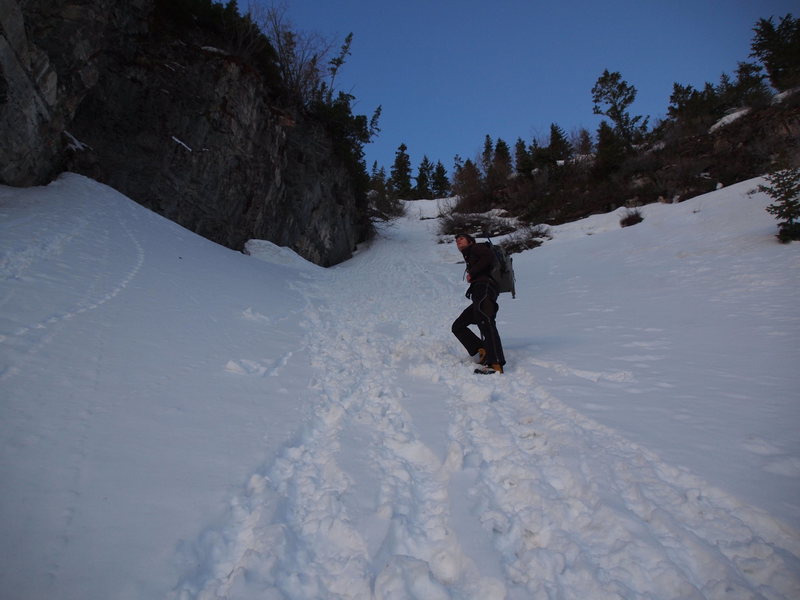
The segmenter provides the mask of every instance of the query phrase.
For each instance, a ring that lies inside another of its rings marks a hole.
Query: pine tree
[[[564,130],[554,123],[552,123],[550,129],[550,137],[548,149],[550,160],[556,162],[569,160],[572,156],[573,150]]]
[[[777,91],[784,91],[800,85],[800,19],[794,19],[791,14],[786,14],[776,27],[771,17],[767,19],[760,19],[754,28],[755,35],[751,45],[751,56],[758,58],[764,65],[771,83]]]
[[[690,132],[705,130],[711,124],[723,117],[729,110],[747,107],[766,107],[770,102],[772,95],[765,81],[765,76],[760,65],[740,61],[734,78],[724,72],[720,77],[719,83],[715,86],[707,82],[701,92],[691,86],[674,83],[667,114],[672,123],[688,128]]]
[[[774,216],[779,220],[779,229],[778,238],[783,242],[788,242],[794,240],[800,240],[800,167],[775,171],[766,177],[770,185],[760,185],[758,189],[768,194],[775,201],[765,209]]]
[[[382,166],[379,170],[375,160],[372,167],[368,194],[370,213],[373,218],[383,220],[387,220],[394,216],[399,216],[403,212],[402,204],[394,199],[389,192],[385,170]]]
[[[703,129],[723,116],[725,111],[725,106],[721,99],[718,91],[725,84],[726,76],[722,75],[720,86],[715,87],[710,83],[706,83],[702,91],[698,91],[690,85],[684,86],[677,83],[673,83],[673,92],[670,98],[670,105],[667,110],[667,115],[673,121]]]
[[[533,170],[546,169],[552,164],[548,147],[543,147],[538,140],[534,139],[531,144],[529,150]]]
[[[484,201],[483,182],[480,170],[471,160],[467,159],[457,170],[454,175],[452,187],[453,193],[459,197],[458,209],[462,212],[477,212],[485,210]]]
[[[438,160],[434,170],[432,184],[432,190],[434,197],[439,198],[449,197],[451,190],[451,186],[445,166]]]
[[[592,154],[593,150],[593,143],[591,134],[586,128],[582,128],[573,133],[571,143],[575,153],[581,156],[587,156]]]
[[[610,73],[607,69],[598,79],[592,91],[594,105],[593,110],[595,114],[604,115],[608,117],[614,125],[617,136],[623,140],[629,149],[646,133],[648,119],[641,116],[630,116],[628,109],[635,99],[637,92],[636,88],[623,80],[619,72]]]
[[[508,144],[499,137],[495,145],[493,162],[497,164],[502,164],[503,166],[507,166],[511,164],[511,153]]]
[[[432,195],[431,188],[431,181],[433,177],[433,166],[427,156],[424,156],[418,168],[418,174],[416,178],[416,185],[414,191],[414,197],[417,199],[430,199]]]
[[[396,198],[407,199],[413,198],[413,191],[411,181],[411,164],[409,155],[407,153],[407,146],[402,142],[395,154],[395,160],[390,171],[390,181],[392,191]]]
[[[370,170],[369,178],[370,182],[378,182],[382,184],[382,185],[386,185],[386,170],[382,167],[378,168],[378,161],[372,161],[372,170]]]
[[[618,134],[615,128],[612,128],[604,119],[599,126],[597,137],[597,148],[593,172],[594,176],[599,179],[603,179],[619,169],[625,157],[626,152],[625,145],[625,141]]]
[[[238,0],[229,0],[225,6],[223,14],[225,18],[235,18],[239,16]]]
[[[763,107],[769,105],[772,95],[765,81],[765,76],[760,65],[746,62],[739,62],[736,72],[736,78],[730,89],[730,99],[725,99],[727,104],[732,108],[747,107]]]
[[[493,197],[498,198],[502,195],[502,190],[507,186],[508,180],[512,172],[512,163],[510,149],[507,143],[503,140],[498,138],[491,153],[491,160],[486,175],[486,182],[489,190]]]
[[[533,166],[530,153],[524,141],[520,138],[518,138],[515,144],[515,157],[514,155],[515,172],[520,175],[530,176],[533,169]]]
[[[491,137],[487,134],[485,137],[483,150],[481,156],[481,161],[484,175],[487,175],[491,167],[494,155],[494,145]]]
[[[351,48],[353,37],[353,33],[352,32],[347,35],[338,55],[328,61],[328,71],[330,75],[330,79],[327,88],[328,92],[327,101],[329,103],[331,102],[334,89],[336,76],[341,68],[344,64],[347,56],[351,55]]]

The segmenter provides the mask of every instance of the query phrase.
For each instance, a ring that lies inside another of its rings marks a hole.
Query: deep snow
[[[46,188],[0,188],[0,582],[4,599],[287,598],[800,598],[800,408],[798,404],[800,244],[779,245],[764,194],[747,195],[759,181],[746,182],[676,205],[644,206],[644,223],[621,230],[617,212],[554,228],[552,242],[515,257],[518,297],[502,297],[499,324],[509,362],[505,376],[476,376],[448,327],[465,303],[460,257],[452,244],[436,244],[436,202],[409,202],[408,212],[348,262],[326,271],[266,242],[253,242],[250,257],[211,244],[90,179],[67,173]]]

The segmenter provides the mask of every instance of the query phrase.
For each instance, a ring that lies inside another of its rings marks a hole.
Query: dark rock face
[[[151,0],[97,0],[93,1],[39,0],[1,0],[0,5],[0,144],[0,182],[15,185],[32,185],[44,183],[63,170],[64,131],[72,121],[76,110],[86,95],[98,81],[102,57],[114,46],[121,48],[133,45],[131,39],[145,31]]]
[[[64,169],[82,173],[114,187],[145,206],[218,243],[240,250],[249,238],[265,239],[290,247],[309,260],[327,266],[345,260],[366,234],[365,209],[354,191],[350,175],[336,156],[324,126],[308,117],[276,106],[276,94],[252,67],[216,48],[151,33],[152,0],[0,0],[0,127],[9,134],[0,141],[0,182],[12,185],[42,184]]]

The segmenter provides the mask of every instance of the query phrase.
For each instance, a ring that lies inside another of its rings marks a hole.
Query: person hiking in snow
[[[499,308],[497,301],[498,293],[496,284],[490,275],[495,258],[491,248],[483,244],[477,244],[472,236],[463,233],[456,236],[455,241],[457,247],[464,257],[466,265],[466,280],[470,284],[465,296],[472,302],[452,324],[451,330],[471,356],[478,354],[481,367],[475,369],[476,373],[487,374],[502,373],[505,362],[502,345],[496,326],[495,318]],[[481,334],[481,339],[468,327],[476,324]]]

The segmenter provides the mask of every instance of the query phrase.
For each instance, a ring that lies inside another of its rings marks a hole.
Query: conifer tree
[[[431,181],[433,177],[433,166],[427,156],[424,156],[418,168],[418,174],[416,178],[416,185],[414,191],[414,195],[416,199],[430,199],[432,194],[431,189]]]
[[[728,90],[729,97],[723,97],[723,102],[731,107],[761,107],[769,105],[772,95],[765,81],[765,76],[760,65],[746,62],[739,62],[735,73],[736,79]]]
[[[493,162],[497,163],[501,163],[506,166],[511,164],[511,156],[510,149],[507,143],[499,137],[495,145]]]
[[[552,163],[548,147],[543,146],[538,140],[534,139],[531,144],[529,150],[532,165],[534,170],[539,169],[548,168]]]
[[[514,155],[515,172],[520,175],[530,176],[533,169],[533,166],[530,153],[525,142],[520,138],[518,138],[515,144],[515,157]]]
[[[597,148],[593,172],[594,176],[599,179],[606,178],[612,173],[618,170],[624,160],[626,152],[625,141],[618,134],[615,128],[612,128],[607,121],[603,120],[599,127],[597,135]]]
[[[387,220],[392,217],[401,215],[403,211],[402,203],[393,198],[390,192],[384,167],[378,168],[376,160],[373,164],[370,177],[370,186],[368,194],[370,213],[373,218],[383,220]]]
[[[484,175],[487,175],[491,167],[494,155],[494,145],[491,137],[487,134],[485,137],[483,150],[481,156],[481,161]]]
[[[328,85],[327,83],[327,103],[331,102],[336,77],[339,71],[346,61],[346,57],[351,54],[351,47],[353,39],[353,34],[352,32],[347,35],[338,55],[329,60],[328,67],[328,71],[330,75],[330,80]]]
[[[395,154],[395,160],[390,171],[390,179],[392,191],[396,197],[403,199],[410,199],[414,196],[411,182],[411,164],[409,155],[407,153],[407,146],[402,142]]]
[[[581,156],[587,156],[593,153],[593,143],[591,134],[586,128],[580,128],[579,130],[573,133],[571,143],[575,153]]]
[[[779,220],[779,228],[778,239],[784,243],[794,240],[800,240],[800,168],[792,168],[775,171],[766,177],[770,185],[760,185],[758,189],[766,193],[775,201],[765,209]]]
[[[385,169],[384,167],[378,167],[377,161],[374,161],[372,167],[370,177],[370,185],[371,189],[385,194],[387,191],[387,179]]]
[[[674,83],[667,114],[670,120],[679,126],[688,127],[690,131],[701,131],[725,115],[727,111],[744,107],[762,107],[769,104],[772,95],[765,81],[765,77],[760,66],[753,63],[739,62],[734,78],[725,73],[721,74],[718,86],[707,82],[701,92],[691,86]]]
[[[464,163],[458,166],[453,179],[452,190],[459,198],[458,209],[462,212],[477,212],[481,210],[486,210],[483,206],[483,181],[480,171],[473,161],[467,159]]]
[[[238,0],[229,0],[225,6],[223,13],[224,18],[230,19],[239,17]]]
[[[506,187],[509,178],[512,172],[512,163],[510,149],[507,143],[503,140],[498,138],[491,153],[491,160],[486,175],[486,182],[491,195],[496,196],[500,190]]]
[[[440,198],[448,197],[450,195],[451,185],[445,168],[441,161],[437,161],[433,174],[432,187],[433,197]]]
[[[554,123],[552,123],[550,129],[550,137],[548,151],[550,160],[555,162],[568,160],[572,155],[572,148],[564,130]]]
[[[608,117],[614,125],[617,136],[623,140],[629,149],[646,133],[648,119],[641,116],[631,116],[628,109],[635,99],[637,92],[636,88],[623,80],[619,72],[610,73],[607,69],[598,79],[592,91],[594,105],[593,110],[595,114],[604,115]]]
[[[786,14],[780,21],[776,27],[771,17],[767,19],[760,19],[754,28],[755,35],[751,45],[751,56],[758,58],[764,65],[771,83],[777,91],[784,91],[800,85],[800,19],[794,19],[791,14]]]

